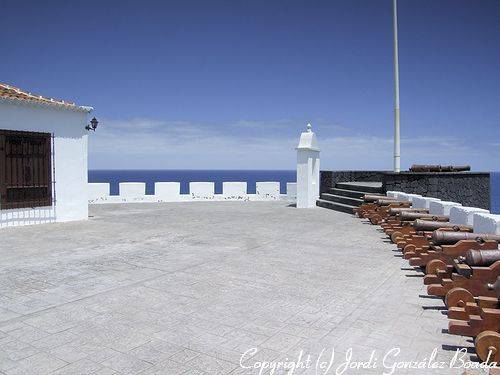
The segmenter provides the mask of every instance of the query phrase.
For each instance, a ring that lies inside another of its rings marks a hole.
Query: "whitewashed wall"
[[[492,214],[487,210],[474,207],[464,207],[459,203],[446,201],[442,201],[436,198],[428,197],[423,197],[413,194],[407,194],[395,191],[388,191],[386,195],[400,198],[406,196],[412,196],[412,204],[414,208],[421,208],[428,209],[430,214],[437,215],[449,216],[450,223],[473,226],[473,232],[478,233],[500,234],[500,215]]]
[[[256,182],[256,194],[247,194],[247,182],[223,182],[223,189],[222,194],[214,194],[215,187],[213,182],[189,182],[189,194],[180,194],[180,182],[156,182],[155,185],[154,195],[145,195],[145,183],[119,183],[119,195],[110,196],[110,186],[106,183],[89,183],[88,196],[88,203],[93,204],[119,203],[162,202],[212,201],[266,201],[285,200],[295,202],[296,198],[296,183],[287,183],[287,194],[280,194],[280,182]]]
[[[53,145],[54,153],[52,162],[55,167],[55,176],[53,176],[53,193],[56,203],[50,207],[46,207],[0,210],[0,227],[78,220],[86,220],[88,216],[87,153],[87,132],[85,128],[88,113],[39,105],[30,105],[0,99],[0,129],[54,133]]]

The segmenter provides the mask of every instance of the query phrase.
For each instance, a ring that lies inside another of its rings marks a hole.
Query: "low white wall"
[[[473,231],[476,233],[483,233],[496,234],[500,235],[500,215],[481,213],[473,213]]]
[[[394,191],[387,191],[386,195],[391,198],[396,198],[398,193],[400,192]]]
[[[414,197],[412,204],[413,207],[416,208],[429,209],[429,205],[431,201],[432,202],[440,201],[440,199],[436,198],[427,197],[423,197],[419,198],[420,197]]]
[[[141,182],[122,182],[124,183],[119,183],[119,195],[123,197],[137,197],[144,196],[145,194],[145,190],[146,184]]]
[[[154,186],[155,196],[158,200],[162,202],[175,202],[180,200],[180,182],[156,182]]]
[[[430,202],[429,203],[429,213],[434,215],[438,215],[447,216],[450,214],[450,209],[453,207],[461,206],[461,204],[459,203],[447,201],[432,201]]]
[[[415,198],[421,198],[422,196],[418,194],[407,194],[407,197],[409,201],[413,202]]]
[[[438,198],[426,197],[416,194],[408,194],[396,191],[388,191],[387,196],[403,200],[411,200],[413,208],[423,208],[428,209],[430,214],[437,215],[450,216],[450,222],[455,224],[472,226],[475,233],[483,233],[500,234],[500,215],[490,214],[488,210],[474,207],[463,207],[460,203],[447,201],[442,201]]]
[[[278,182],[257,182],[256,185],[256,193],[258,198],[262,200],[276,200],[280,199],[280,183]]]
[[[290,183],[290,182],[286,184],[286,197],[288,201],[292,202],[296,202],[297,198],[297,183]]]
[[[475,213],[489,213],[489,211],[484,209],[473,207],[454,206],[450,208],[450,222],[455,224],[462,225],[467,225],[472,226],[474,222],[473,217]]]
[[[109,183],[89,183],[88,186],[89,201],[104,200],[110,195],[110,187]]]
[[[247,187],[247,182],[223,182],[223,193],[224,199],[229,200],[248,200]]]
[[[408,194],[401,192],[397,192],[395,196],[396,199],[402,201],[409,201]]]
[[[89,195],[88,200],[89,204],[124,203],[159,202],[181,202],[211,200],[218,201],[257,201],[290,200],[295,201],[296,197],[296,183],[287,183],[287,194],[280,194],[280,182],[256,182],[256,194],[247,194],[247,182],[223,182],[223,190],[222,194],[214,194],[214,182],[190,182],[189,186],[190,194],[180,194],[180,182],[156,182],[155,185],[154,195],[145,195],[145,183],[141,182],[125,182],[119,184],[119,195],[109,195],[110,187],[109,183],[89,183]]]
[[[213,200],[214,198],[215,184],[212,182],[189,182],[189,189],[192,199],[197,200]]]

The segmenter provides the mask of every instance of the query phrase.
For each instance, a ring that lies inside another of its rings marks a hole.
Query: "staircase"
[[[321,194],[320,199],[317,200],[317,206],[326,208],[341,212],[353,214],[353,208],[360,206],[363,202],[363,195],[368,194],[379,194],[383,193],[382,184],[381,182],[343,182],[341,183],[337,183],[334,188],[330,188],[328,192]]]

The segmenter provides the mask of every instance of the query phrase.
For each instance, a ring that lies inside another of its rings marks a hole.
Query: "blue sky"
[[[94,106],[102,125],[90,139],[90,168],[237,169],[293,169],[295,165],[295,146],[300,132],[309,120],[318,135],[322,153],[322,169],[392,169],[393,96],[391,0],[263,1],[107,1],[63,2],[49,1],[4,2],[0,16],[3,33],[0,81],[48,96],[72,100],[80,104]],[[402,145],[402,166],[406,169],[411,163],[471,164],[474,170],[500,170],[500,0],[399,0]]]

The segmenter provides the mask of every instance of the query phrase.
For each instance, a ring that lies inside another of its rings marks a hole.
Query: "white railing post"
[[[314,132],[312,132],[311,125],[308,123],[306,132],[302,132],[300,138],[298,147],[296,148],[297,152],[297,208],[311,208],[316,206],[316,201],[319,197],[320,179],[320,169],[319,149],[316,136]]]

